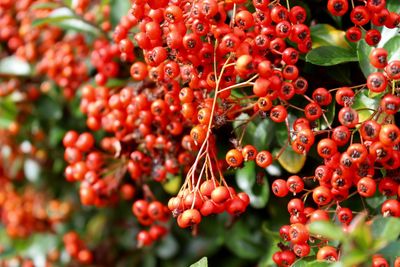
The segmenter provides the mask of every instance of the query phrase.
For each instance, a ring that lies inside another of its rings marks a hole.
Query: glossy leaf
[[[359,117],[359,122],[362,122],[368,119],[376,108],[379,106],[379,98],[375,98],[375,99],[370,98],[365,94],[369,91],[366,89],[356,95],[354,100],[354,104],[352,106],[353,109],[357,110]]]
[[[278,161],[283,168],[290,173],[296,173],[300,171],[303,167],[305,163],[306,159],[306,155],[302,154],[298,154],[296,152],[295,153],[291,147],[292,146],[288,146],[280,156],[278,159]],[[279,149],[275,149],[274,151],[274,155],[278,154]]]
[[[201,258],[198,262],[197,262],[189,266],[192,267],[208,267],[208,261],[206,257]]]
[[[306,56],[306,61],[315,65],[324,66],[329,66],[336,65],[342,63],[357,61],[357,55],[352,50],[348,50],[341,47],[331,46],[322,46],[314,49],[309,52]]]
[[[369,77],[367,76],[372,73],[377,71],[377,69],[372,66],[369,61],[369,55],[372,49],[365,41],[366,40],[361,40],[358,42],[357,51],[357,55],[360,67],[365,77]]]
[[[345,37],[345,32],[341,30],[339,30],[328,24],[317,24],[310,27],[311,35],[311,37],[313,41],[313,49],[318,47],[325,46],[334,46],[341,47],[347,49],[351,49],[351,48]]]
[[[341,240],[345,237],[340,227],[336,225],[331,222],[323,221],[317,221],[312,223],[311,223],[308,228],[311,234],[319,235],[325,238],[332,240]]]
[[[398,29],[396,28],[392,29],[386,28],[388,27],[383,26],[381,30],[381,39],[378,44],[377,47],[384,47],[384,46],[389,40],[398,35]]]
[[[388,62],[392,61],[393,60],[399,60],[400,58],[400,36],[396,35],[398,36],[395,36],[389,40],[388,41],[384,46],[384,47],[388,52]]]
[[[10,56],[0,60],[0,73],[1,75],[22,76],[30,76],[32,73],[32,69],[29,63],[26,61],[16,56]]]

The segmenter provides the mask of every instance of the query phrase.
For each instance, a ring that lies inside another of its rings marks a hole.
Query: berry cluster
[[[83,35],[74,35],[70,37],[67,36],[47,49],[36,67],[38,74],[44,74],[52,80],[59,86],[63,88],[63,92],[66,99],[70,99],[74,96],[75,92],[80,85],[88,79],[88,71],[85,63],[82,59],[87,55],[88,49]]]
[[[72,231],[65,234],[64,233],[63,239],[64,245],[67,252],[70,256],[76,260],[81,264],[86,265],[90,265],[93,261],[93,255],[91,251],[87,248],[84,242],[79,236],[76,232]]]
[[[278,4],[271,4],[267,1],[254,1],[255,11],[250,11],[241,3],[221,3],[211,0],[206,1],[174,3],[167,1],[135,1],[126,17],[123,17],[114,34],[114,41],[118,43],[121,53],[121,58],[132,58],[134,43],[143,50],[144,63],[139,61],[133,63],[130,70],[131,76],[136,80],[150,80],[156,83],[159,93],[152,95],[151,113],[156,116],[169,115],[171,135],[180,135],[185,129],[184,125],[190,126],[190,135],[184,135],[181,142],[184,149],[197,153],[192,166],[186,170],[187,178],[177,197],[171,198],[168,205],[173,214],[178,217],[178,224],[182,227],[197,225],[201,221],[201,217],[227,210],[231,214],[241,214],[249,203],[249,197],[244,193],[236,194],[235,190],[227,184],[222,174],[224,167],[216,156],[215,136],[212,131],[238,116],[244,110],[269,111],[273,120],[277,122],[283,122],[287,113],[285,105],[272,103],[276,98],[285,103],[296,94],[304,93],[307,88],[307,81],[299,75],[296,63],[300,54],[311,50],[310,29],[305,25],[306,15],[305,9],[297,5],[289,10]],[[258,99],[259,106],[231,97],[231,90],[243,87],[252,87],[253,97]],[[249,145],[243,153],[249,149],[249,156],[245,153],[246,160],[256,158],[260,166],[268,166],[272,161],[272,155],[267,151],[261,151],[256,155],[250,155],[255,152]],[[228,151],[226,157],[229,167],[240,167],[243,161],[241,148]],[[134,26],[140,30],[134,36],[134,42],[129,37],[129,32]],[[171,114],[177,114],[177,122],[172,124]],[[293,42],[296,48],[288,47],[285,40]],[[241,83],[236,84],[237,79],[245,80]],[[233,12],[232,16],[227,14]]]
[[[25,238],[35,233],[54,230],[54,227],[59,223],[67,219],[71,211],[71,207],[69,203],[63,202],[56,200],[50,200],[46,194],[38,192],[32,188],[25,188],[21,193],[16,189],[11,181],[4,177],[0,177],[0,214],[1,222],[5,227],[8,236],[12,238]]]
[[[368,45],[373,46],[377,45],[381,39],[381,32],[378,30],[373,28],[369,30],[366,30],[362,27],[370,23],[375,26],[384,26],[391,29],[396,28],[400,21],[400,15],[394,12],[390,12],[386,7],[386,0],[369,0],[364,2],[364,4],[355,6],[352,1],[352,7],[350,14],[350,20],[355,25],[347,29],[346,34],[346,38],[351,42],[358,42],[363,36],[363,31],[365,31],[364,38],[365,41]],[[344,16],[349,10],[349,0],[328,0],[327,7],[328,11],[334,16]]]

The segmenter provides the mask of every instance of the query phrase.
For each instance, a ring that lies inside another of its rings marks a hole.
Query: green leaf
[[[319,261],[315,260],[314,261],[315,257],[304,257],[306,258],[302,258],[293,263],[292,267],[321,267],[330,266],[331,264],[331,263],[323,261]]]
[[[130,1],[128,0],[110,0],[111,12],[111,21],[113,25],[117,25],[119,22],[122,16],[126,14],[128,11],[131,5]]]
[[[30,64],[26,61],[16,56],[9,56],[11,57],[6,57],[0,60],[0,74],[3,75],[28,76],[32,75],[32,68]]]
[[[337,65],[329,67],[329,69],[327,69],[326,74],[332,79],[339,82],[341,84],[350,84],[352,83],[351,76],[351,68],[350,66],[345,64],[340,64],[342,65]]]
[[[400,2],[397,0],[387,0],[386,3],[386,7],[389,11],[399,13],[400,11]]]
[[[365,202],[369,205],[368,206],[374,209],[376,209],[381,206],[381,205],[386,199],[387,198],[383,195],[377,190],[377,191],[373,197],[371,197],[365,198]]]
[[[272,121],[268,119],[265,119],[258,123],[255,130],[252,134],[253,134],[253,141],[252,143],[258,151],[267,149],[273,139],[274,135],[274,123],[272,123]]]
[[[56,147],[56,146],[60,145],[66,131],[61,127],[57,126],[53,126],[49,131],[49,138],[48,136],[49,143],[52,147]]]
[[[395,36],[389,40],[384,46],[384,49],[386,49],[388,53],[388,62],[393,61],[391,60],[396,60],[400,59],[400,36]]]
[[[373,245],[373,239],[370,227],[369,226],[365,224],[365,218],[360,218],[360,219],[357,224],[357,221],[355,217],[351,223],[355,225],[351,225],[350,229],[350,235],[353,240],[353,242],[358,249],[362,250],[367,251],[371,249]]]
[[[105,86],[109,88],[120,87],[122,87],[126,85],[128,83],[124,80],[112,78],[110,80],[109,78]]]
[[[252,231],[247,222],[241,220],[236,222],[230,230],[225,232],[225,246],[229,249],[235,254],[241,258],[246,259],[257,259],[263,255],[265,249],[261,246],[265,241],[262,237],[261,232],[257,231]]]
[[[250,199],[250,205],[255,208],[263,208],[267,204],[269,197],[270,192],[268,180],[264,176],[261,181],[257,181],[256,167],[254,161],[249,161],[245,163],[243,168],[237,170],[235,175],[237,183],[239,188],[248,194]]]
[[[30,7],[32,10],[37,9],[53,9],[61,6],[57,3],[49,2],[38,2],[40,3],[36,3],[30,6],[32,7]]]
[[[368,97],[366,94],[369,90],[365,89],[364,90],[356,95],[354,99],[354,104],[353,102],[352,108],[358,111],[359,119],[359,123],[363,122],[369,118],[375,109],[379,106],[380,99],[381,98],[377,97],[373,99]]]
[[[373,220],[372,227],[372,232],[374,239],[375,240],[381,239],[388,242],[397,240],[400,234],[400,220],[399,218],[391,217],[385,217],[379,216]]]
[[[385,258],[394,260],[399,254],[400,256],[400,242],[398,241],[394,241],[396,242],[391,242],[386,246],[377,252],[377,254],[381,254]]]
[[[384,46],[389,40],[398,35],[398,28],[390,29],[384,26],[382,27],[381,28],[381,39],[378,44],[377,47],[384,47]]]
[[[55,100],[46,95],[44,95],[38,100],[37,105],[37,110],[39,118],[46,120],[56,120],[61,119],[62,115],[62,108],[60,104]]]
[[[68,29],[75,30],[79,32],[85,32],[95,36],[98,36],[102,34],[101,30],[77,16],[75,14],[72,10],[66,7],[62,7],[52,11],[46,18],[37,19],[32,22],[32,26],[39,26],[47,24],[50,24],[58,26],[64,29]]]
[[[365,77],[369,77],[367,76],[372,73],[377,71],[377,69],[372,66],[369,61],[369,55],[372,49],[365,41],[366,40],[361,40],[358,42],[357,49],[357,55],[360,67]]]
[[[10,97],[2,97],[4,98],[0,98],[0,128],[6,128],[13,122],[14,122],[16,117],[18,113],[18,110],[15,104]]]
[[[179,175],[175,176],[167,177],[168,178],[166,182],[162,184],[163,189],[168,193],[172,195],[172,194],[176,194],[179,190],[182,182],[182,177]]]
[[[88,222],[86,228],[86,234],[88,238],[88,240],[94,244],[100,241],[104,236],[104,232],[105,228],[107,225],[107,218],[105,214],[103,213],[98,213],[97,215],[92,217]]]
[[[364,251],[355,249],[352,249],[351,252],[345,251],[345,255],[341,257],[341,263],[342,261],[345,266],[357,266],[362,263],[364,263],[367,261],[368,257],[368,251]]]
[[[340,227],[336,225],[331,222],[325,221],[317,221],[312,223],[308,226],[310,233],[313,234],[318,235],[331,240],[343,240],[344,236],[344,235]]]
[[[310,27],[311,35],[311,37],[313,41],[313,49],[323,46],[332,46],[341,47],[347,49],[352,49],[346,40],[344,31],[339,30],[328,24],[317,24]]]
[[[306,61],[315,65],[324,66],[330,66],[348,62],[357,61],[357,56],[353,51],[345,49],[341,47],[331,46],[322,46],[311,50],[306,56]]]
[[[208,267],[208,261],[206,257],[201,258],[198,262],[197,262],[189,266],[192,267]]]
[[[306,155],[302,154],[298,154],[294,152],[291,146],[287,146],[283,153],[279,156],[278,161],[280,164],[287,172],[292,173],[298,173],[303,167],[305,163],[306,159]],[[278,154],[279,149],[278,148],[274,150],[274,155]]]

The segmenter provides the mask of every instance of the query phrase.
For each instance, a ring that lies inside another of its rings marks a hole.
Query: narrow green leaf
[[[79,32],[85,32],[95,36],[101,35],[101,31],[98,28],[76,16],[74,12],[70,9],[66,7],[62,7],[54,10],[50,13],[48,17],[44,18],[38,19],[32,22],[32,26],[40,26],[45,24],[49,24],[56,25],[64,29],[68,29],[75,30]]]
[[[309,225],[309,229],[310,233],[321,236],[328,239],[333,240],[343,240],[344,236],[344,235],[340,227],[336,225],[331,222],[323,221],[317,221],[315,222],[314,222]]]
[[[357,55],[360,67],[365,77],[369,77],[367,76],[372,73],[377,71],[377,69],[372,66],[369,61],[369,55],[372,49],[365,41],[366,40],[361,40],[358,42],[357,51]]]
[[[311,50],[306,56],[306,61],[315,65],[324,66],[330,66],[348,62],[357,61],[357,55],[353,51],[345,49],[341,47],[331,46],[322,46]]]
[[[206,257],[201,258],[198,262],[197,262],[189,266],[192,267],[208,267],[208,261]]]
[[[32,71],[30,64],[26,61],[22,59],[15,56],[9,56],[11,57],[7,57],[0,60],[0,74],[5,75],[26,76],[30,76]]]
[[[63,16],[49,17],[37,19],[32,22],[32,26],[37,27],[44,25],[51,24],[56,24],[56,23],[71,19],[76,19],[76,17],[71,15],[66,15],[68,16]]]
[[[39,2],[41,3],[36,3],[31,6],[30,8],[34,10],[35,9],[52,9],[60,7],[61,6],[57,3],[49,2]]]

